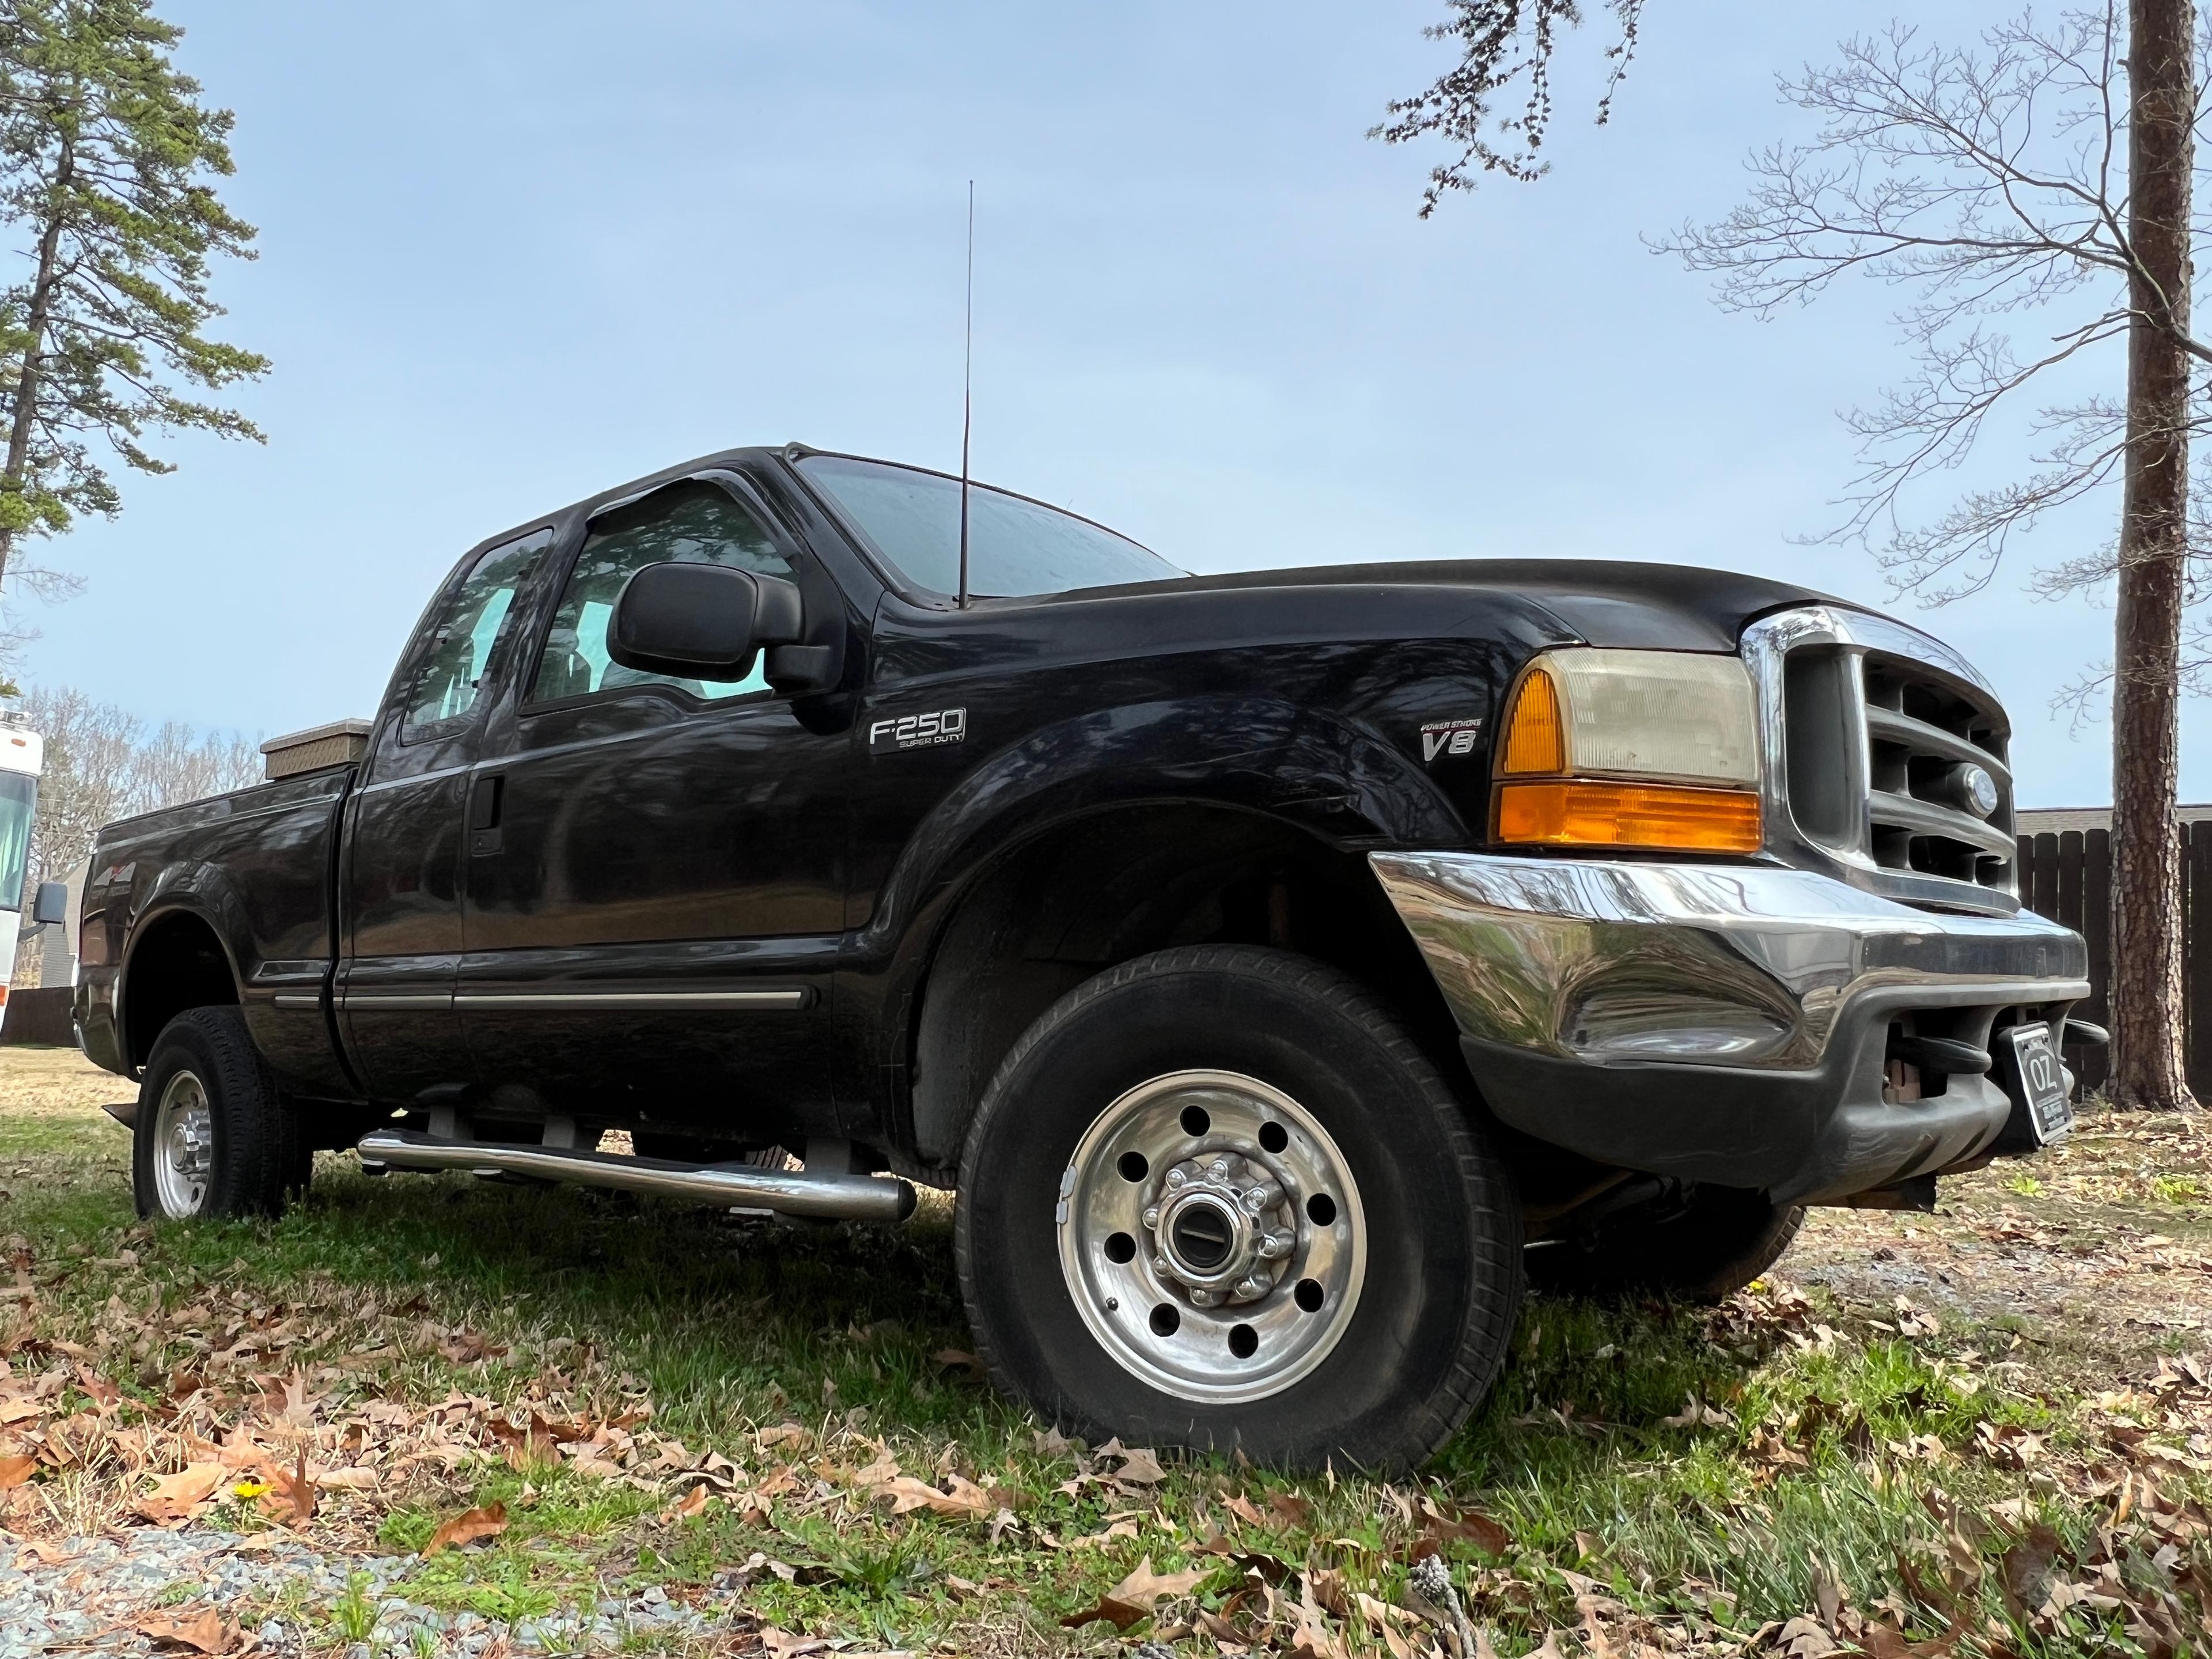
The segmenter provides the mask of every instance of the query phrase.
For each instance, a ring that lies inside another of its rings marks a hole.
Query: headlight
[[[1761,846],[1757,725],[1752,684],[1742,663],[1734,657],[1650,651],[1572,648],[1545,653],[1528,667],[1510,695],[1494,792],[1493,829],[1498,841],[1515,843],[1753,852]]]

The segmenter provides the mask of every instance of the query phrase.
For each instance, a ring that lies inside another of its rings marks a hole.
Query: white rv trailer
[[[12,711],[0,711],[0,1006],[4,1006],[7,986],[12,979],[27,896],[25,884],[43,759],[43,738],[23,724],[21,716]]]

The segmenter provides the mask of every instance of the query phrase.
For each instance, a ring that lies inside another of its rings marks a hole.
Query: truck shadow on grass
[[[933,1193],[903,1227],[797,1223],[733,1217],[615,1193],[404,1176],[372,1179],[341,1165],[320,1176],[313,1197],[272,1227],[167,1233],[173,1244],[217,1267],[252,1234],[256,1262],[281,1280],[323,1273],[355,1284],[414,1288],[432,1320],[481,1326],[527,1367],[549,1342],[589,1343],[637,1376],[665,1413],[702,1431],[787,1417],[814,1425],[858,1411],[868,1432],[1024,1446],[1039,1424],[990,1388],[973,1359],[953,1263],[951,1199]],[[1431,1468],[1433,1473],[1485,1482],[1565,1456],[1572,1463],[1667,1430],[1694,1400],[1694,1426],[1711,1426],[1785,1334],[1736,1320],[1721,1331],[1704,1310],[1531,1296],[1506,1367],[1479,1414]]]

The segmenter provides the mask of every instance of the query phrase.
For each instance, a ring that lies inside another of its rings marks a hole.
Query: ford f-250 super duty
[[[937,473],[796,447],[720,453],[547,514],[471,550],[430,603],[374,720],[276,745],[276,781],[107,827],[91,859],[76,1015],[88,1054],[140,1085],[132,1122],[139,1208],[173,1218],[270,1212],[307,1182],[313,1149],[355,1147],[368,1165],[567,1180],[816,1217],[900,1218],[918,1181],[958,1188],[954,1248],[978,1348],[998,1381],[1064,1427],[1296,1464],[1406,1465],[1437,1449],[1482,1396],[1505,1352],[1525,1280],[1721,1295],[1772,1262],[1811,1204],[1929,1205],[1937,1176],[2041,1145],[2069,1121],[2063,1048],[2102,1037],[2068,1012],[2087,992],[2084,942],[2018,903],[2006,713],[1980,674],[1936,639],[1864,610],[1762,579],[1644,563],[1519,561],[1373,564],[1192,577],[1094,522]],[[964,512],[975,599],[957,601]]]

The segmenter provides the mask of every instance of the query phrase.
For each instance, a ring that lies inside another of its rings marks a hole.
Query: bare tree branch
[[[1551,70],[1561,30],[1580,26],[1579,0],[1448,0],[1453,15],[1424,32],[1430,39],[1456,43],[1461,60],[1422,93],[1386,106],[1390,119],[1370,130],[1369,137],[1393,143],[1408,143],[1434,134],[1460,146],[1458,157],[1432,169],[1419,214],[1425,219],[1434,213],[1446,191],[1471,191],[1486,172],[1526,182],[1542,176],[1550,165],[1539,158],[1552,116]],[[1606,56],[1613,67],[1595,109],[1598,125],[1607,122],[1615,93],[1634,55],[1644,0],[1605,0],[1620,31]],[[1527,89],[1518,113],[1498,115],[1495,103],[1517,86]]]

